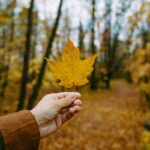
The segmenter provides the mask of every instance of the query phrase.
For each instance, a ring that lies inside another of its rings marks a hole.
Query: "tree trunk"
[[[96,48],[94,43],[95,39],[95,19],[96,21],[95,14],[95,7],[96,5],[95,0],[92,0],[92,22],[91,35],[92,33],[91,38],[91,46],[92,54],[93,54],[96,52]],[[96,63],[95,61],[94,68],[94,69],[91,76],[91,81],[90,88],[93,90],[97,89],[98,85],[98,84],[96,76]]]
[[[80,23],[79,30],[78,42],[78,46],[81,52],[82,57],[86,56],[85,55],[85,51],[84,42],[84,37],[85,35],[83,29],[82,23]]]
[[[105,53],[105,67],[107,71],[106,77],[107,79],[105,81],[105,86],[107,89],[110,88],[110,82],[113,77],[114,73],[118,70],[117,69],[119,70],[120,65],[124,57],[122,57],[121,61],[117,61],[118,65],[115,64],[116,60],[118,44],[118,38],[120,33],[121,27],[122,27],[120,22],[122,21],[124,15],[126,10],[125,7],[124,1],[122,1],[121,6],[122,6],[121,10],[121,14],[117,16],[116,22],[115,22],[114,26],[112,26],[111,21],[112,16],[112,12],[111,8],[113,0],[107,0],[105,1],[106,9],[106,13],[107,15],[105,24],[106,28],[105,31],[107,33],[107,37],[104,40],[107,46],[107,51]],[[116,32],[112,33],[112,30],[115,30],[117,28]]]
[[[44,59],[47,58],[48,58],[51,52],[52,46],[53,46],[53,42],[55,38],[57,29],[59,24],[59,22],[61,15],[61,9],[63,5],[63,1],[65,0],[61,0],[59,6],[56,19],[54,23],[54,26],[51,34],[49,38],[49,42],[45,53],[42,61],[40,72],[38,76],[37,80],[33,88],[33,90],[29,98],[29,100],[27,108],[30,109],[31,109],[38,95],[38,93],[41,87],[42,81],[44,76],[47,63],[48,62]]]
[[[17,110],[18,111],[22,109],[24,105],[26,94],[26,90],[28,79],[28,74],[29,64],[29,60],[31,45],[32,28],[33,23],[32,21],[33,17],[33,16],[34,0],[31,0],[30,3],[30,7],[28,13],[28,22],[27,26],[26,41],[25,48],[24,57],[23,66],[22,77],[21,88],[20,92],[19,101],[18,105]]]
[[[2,100],[3,94],[2,95],[3,87],[3,82],[4,84],[3,78],[4,74],[3,76],[5,69],[5,52],[2,56],[1,54],[0,63],[1,61],[0,65],[1,63],[0,68],[0,82],[1,80],[0,85],[0,100]],[[4,48],[5,46],[6,32],[4,27],[3,30],[2,35],[3,33],[2,38],[3,40],[2,41],[1,48]]]
[[[150,95],[148,94],[146,94],[146,98],[149,103],[150,101]]]
[[[111,74],[109,72],[106,76],[105,83],[105,87],[106,89],[110,89],[111,76]]]

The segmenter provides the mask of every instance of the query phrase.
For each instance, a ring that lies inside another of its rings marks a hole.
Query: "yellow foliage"
[[[140,49],[138,49],[133,57],[133,62],[130,66],[128,70],[131,74],[131,78],[133,82],[137,84],[142,92],[145,94],[150,95],[150,43],[147,43],[146,48]]]
[[[146,49],[149,51],[150,51],[150,43],[147,43]]]
[[[29,74],[32,74],[34,71],[37,75],[38,74],[40,67],[41,62],[41,58],[35,58],[31,60],[30,63]]]
[[[93,65],[96,58],[98,54],[96,54],[86,59],[82,60],[80,58],[80,52],[78,48],[74,46],[73,42],[69,40],[68,41],[68,42],[64,48],[62,54],[61,58],[61,62],[53,60],[49,60],[49,62],[50,68],[54,76],[59,80],[60,80],[60,85],[65,87],[70,88],[73,86],[80,86],[85,84],[89,82],[87,79],[87,76],[91,73],[93,69]]]
[[[132,16],[128,16],[128,22],[133,22],[133,17]]]
[[[150,13],[149,11],[147,18],[147,22],[150,23]]]
[[[146,76],[149,77],[150,77],[150,63],[146,63],[143,67],[143,71]]]
[[[0,25],[4,25],[10,23],[11,22],[11,18],[6,16],[5,15],[1,13],[0,16]]]
[[[145,51],[147,59],[147,60],[150,64],[150,43],[148,43],[146,47],[146,53]]]
[[[143,14],[144,13],[146,12],[144,5],[143,7],[142,5],[139,12]]]
[[[146,83],[141,82],[140,85],[140,87],[141,91],[145,93],[146,94],[150,94],[150,82]]]
[[[137,71],[134,71],[131,75],[132,80],[134,83],[138,83],[139,81],[139,76]]]
[[[9,81],[14,82],[18,82],[19,81],[20,83],[21,73],[20,75],[20,70],[16,69],[14,69],[9,72],[11,75],[9,77]]]
[[[142,145],[142,149],[145,150],[150,150],[150,132],[146,131],[145,130],[142,134],[141,139]]]
[[[142,18],[141,17],[137,17],[136,19],[136,23],[138,23],[142,22]]]

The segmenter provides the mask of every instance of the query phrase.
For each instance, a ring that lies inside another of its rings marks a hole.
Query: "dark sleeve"
[[[0,134],[0,150],[5,150],[5,147],[3,138],[1,132]]]
[[[0,142],[4,143],[3,146],[5,145],[5,149],[8,150],[38,150],[40,137],[39,130],[39,128],[35,119],[31,112],[27,110],[26,110],[11,114],[1,117],[0,118],[0,129],[2,137],[3,140]]]

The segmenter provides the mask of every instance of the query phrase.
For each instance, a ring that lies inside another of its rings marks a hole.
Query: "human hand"
[[[40,137],[43,138],[47,136],[62,126],[64,122],[65,122],[74,116],[74,114],[80,112],[82,103],[80,99],[81,97],[81,95],[79,93],[75,92],[63,92],[61,93],[56,93],[47,95],[38,103],[36,107],[31,110],[31,112],[34,116],[39,126],[40,133]]]

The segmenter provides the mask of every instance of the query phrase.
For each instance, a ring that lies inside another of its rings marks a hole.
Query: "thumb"
[[[58,110],[59,110],[72,104],[76,98],[74,95],[70,95],[65,98],[61,99],[56,102],[56,106]]]

